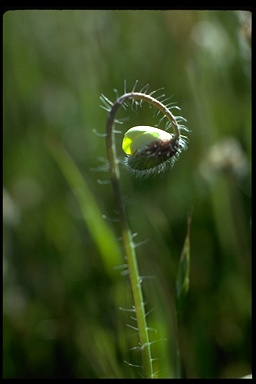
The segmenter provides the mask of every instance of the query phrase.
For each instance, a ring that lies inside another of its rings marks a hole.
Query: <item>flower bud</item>
[[[179,153],[179,137],[166,131],[150,126],[137,126],[130,129],[125,133],[122,144],[123,151],[128,155],[125,160],[125,164],[127,168],[138,176],[146,176],[153,173],[159,173],[165,170],[168,164],[172,166],[175,161],[175,155]]]

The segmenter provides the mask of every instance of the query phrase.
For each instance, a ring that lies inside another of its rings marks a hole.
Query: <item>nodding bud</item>
[[[151,126],[135,126],[127,131],[124,136],[122,144],[122,149],[127,155],[127,156],[124,162],[125,166],[133,173],[138,176],[145,176],[156,173],[159,173],[165,170],[167,165],[173,165],[179,153],[183,149],[186,147],[185,141],[181,137]]]

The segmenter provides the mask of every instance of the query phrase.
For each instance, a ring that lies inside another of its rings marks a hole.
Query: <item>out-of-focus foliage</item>
[[[251,372],[251,198],[250,194],[251,108],[250,13],[237,11],[37,11],[8,11],[3,17],[3,225],[3,284],[4,378],[58,378],[139,377],[139,370],[124,363],[140,364],[138,353],[131,349],[137,342],[136,332],[125,324],[134,325],[128,313],[118,308],[130,308],[132,304],[129,282],[116,264],[110,274],[105,262],[103,236],[92,236],[91,229],[83,211],[77,196],[51,152],[51,142],[64,147],[84,178],[99,224],[108,228],[110,238],[114,236],[121,252],[119,225],[115,222],[116,208],[106,172],[95,170],[103,165],[106,154],[104,138],[93,132],[105,133],[106,112],[99,107],[101,92],[112,100],[124,91],[124,79],[129,91],[138,79],[138,89],[149,82],[151,90],[164,87],[166,95],[179,105],[191,131],[188,150],[182,154],[172,170],[162,176],[146,180],[137,180],[121,171],[122,189],[128,202],[128,211],[132,230],[137,233],[136,242],[148,241],[137,249],[140,274],[155,277],[142,282],[147,310],[149,326],[157,329],[157,334],[151,333],[153,353],[155,370],[160,378],[174,375],[176,336],[173,305],[176,273],[185,236],[188,213],[193,211],[190,238],[190,287],[179,319],[178,330],[183,376],[189,378],[241,377]],[[128,119],[116,129],[126,130],[135,125],[153,125],[157,122],[152,109],[145,106],[136,113],[130,110],[119,114]],[[117,135],[118,156],[123,156],[121,148],[122,135]]]

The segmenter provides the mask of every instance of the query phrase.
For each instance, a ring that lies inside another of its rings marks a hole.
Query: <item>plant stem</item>
[[[149,341],[148,331],[140,277],[138,267],[135,250],[132,238],[132,234],[128,222],[125,208],[120,187],[120,175],[117,155],[116,152],[115,136],[114,131],[115,115],[119,107],[128,99],[138,99],[146,101],[158,108],[165,114],[172,124],[175,136],[179,137],[179,129],[175,118],[169,110],[161,102],[146,94],[138,92],[130,92],[132,93],[127,93],[118,98],[112,106],[108,116],[106,127],[106,143],[110,175],[114,196],[118,206],[119,217],[121,225],[122,236],[124,248],[129,270],[129,275],[133,297],[138,329],[139,339],[139,343],[141,350],[143,368],[144,370],[144,378],[153,378],[153,371],[151,353],[151,345]]]

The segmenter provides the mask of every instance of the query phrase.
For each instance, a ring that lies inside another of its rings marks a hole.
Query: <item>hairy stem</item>
[[[172,124],[175,136],[179,137],[179,132],[178,125],[175,118],[172,114],[169,109],[165,107],[162,103],[151,96],[140,92],[131,92],[123,95],[116,100],[109,112],[106,127],[106,144],[110,170],[110,175],[114,196],[118,206],[119,217],[121,225],[123,243],[129,271],[129,274],[135,309],[137,320],[139,339],[139,344],[141,349],[142,361],[144,372],[144,377],[149,378],[153,378],[153,371],[151,353],[151,346],[149,340],[147,324],[140,278],[135,250],[132,238],[132,234],[128,223],[125,206],[122,197],[120,186],[120,176],[118,160],[116,152],[115,136],[114,131],[115,116],[118,109],[127,99],[136,99],[143,100],[153,105],[165,114]]]

